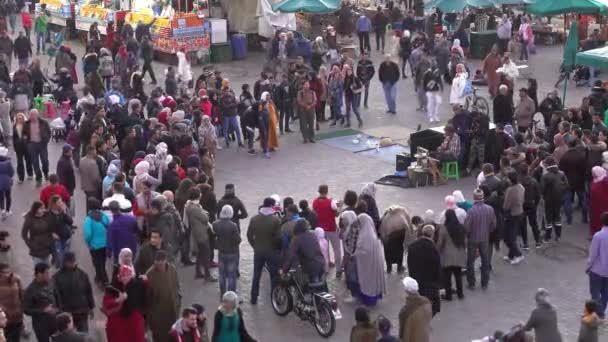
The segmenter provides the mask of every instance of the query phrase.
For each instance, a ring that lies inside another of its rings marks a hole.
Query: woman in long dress
[[[261,100],[266,102],[266,109],[268,110],[269,116],[268,139],[268,149],[272,152],[278,149],[279,145],[277,131],[278,119],[276,107],[270,96],[269,92],[264,92],[261,96]]]
[[[358,274],[365,274],[365,277],[359,277],[359,299],[363,305],[374,306],[377,302],[386,292],[386,287],[385,274],[383,268],[384,264],[383,257],[383,248],[376,232],[374,223],[371,217],[365,213],[358,216],[359,230],[359,234],[357,240],[356,248],[354,253]]]
[[[488,85],[489,92],[492,98],[497,95],[500,78],[497,72],[497,69],[502,66],[502,62],[497,45],[494,45],[489,53],[486,57],[483,62],[483,70],[486,76]]]

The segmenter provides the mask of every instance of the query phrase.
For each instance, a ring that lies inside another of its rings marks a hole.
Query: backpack
[[[99,68],[100,74],[102,77],[106,77],[113,76],[114,72],[114,64],[112,58],[109,56],[103,56],[102,58],[101,56],[99,63],[100,63]]]

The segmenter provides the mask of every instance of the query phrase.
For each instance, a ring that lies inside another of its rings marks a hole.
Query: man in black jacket
[[[477,162],[478,162],[480,169],[485,160],[485,147],[489,130],[489,117],[484,113],[476,110],[471,113],[470,149],[468,157],[468,161],[466,171],[469,175]]]
[[[388,107],[387,113],[396,114],[396,93],[397,89],[396,84],[398,82],[400,74],[399,66],[393,61],[391,55],[386,55],[385,61],[381,63],[378,71],[379,77],[380,82],[382,83],[386,102]]]
[[[53,277],[53,281],[55,292],[55,296],[58,308],[64,312],[68,312],[72,315],[77,331],[88,332],[88,322],[89,316],[93,317],[94,301],[91,283],[88,274],[78,267],[76,263],[76,258],[74,252],[66,252],[64,258],[62,267]]]
[[[23,129],[23,135],[27,143],[28,152],[30,157],[36,177],[36,182],[37,186],[41,186],[43,173],[45,179],[48,179],[49,166],[48,157],[48,146],[51,136],[51,132],[49,124],[46,120],[39,118],[38,110],[32,109],[30,112],[29,120],[25,122]],[[41,169],[41,165],[42,163],[42,172]]]
[[[276,103],[280,113],[279,124],[280,133],[284,135],[284,132],[293,132],[289,127],[289,123],[291,119],[294,115],[294,108],[293,101],[292,97],[294,93],[292,89],[293,85],[290,82],[287,74],[283,74],[281,83],[277,86],[275,91],[276,99],[275,103]]]
[[[21,31],[18,36],[14,43],[14,52],[19,62],[19,65],[27,67],[29,63],[29,59],[32,55],[32,51],[31,42],[29,38],[25,36],[23,31]]]
[[[545,232],[545,240],[550,241],[552,234],[552,229],[555,228],[555,240],[558,241],[561,237],[562,224],[561,221],[561,209],[565,192],[569,190],[568,180],[563,172],[559,170],[557,163],[553,157],[547,157],[542,163],[546,171],[547,172],[542,175],[540,183],[541,193],[545,202],[545,217],[546,221]]]
[[[236,196],[235,192],[235,188],[234,184],[225,184],[225,193],[223,197],[218,201],[217,206],[217,215],[219,216],[223,207],[226,205],[230,205],[232,207],[233,211],[232,221],[236,224],[240,232],[240,220],[248,217],[247,211],[242,201]]]
[[[389,22],[387,16],[385,15],[381,6],[377,6],[377,11],[373,18],[372,22],[376,35],[376,43],[377,51],[381,50],[380,49],[380,43],[382,46],[382,53],[384,53],[386,28]]]
[[[54,294],[53,284],[51,284],[49,270],[50,266],[45,262],[40,262],[35,265],[34,274],[34,279],[26,289],[24,294],[23,303],[24,313],[32,317],[32,325],[37,341],[48,342],[50,337],[56,330],[55,315],[58,311]]]
[[[141,41],[141,54],[144,64],[143,64],[141,77],[143,80],[147,71],[152,79],[151,85],[156,85],[157,83],[155,74],[152,66],[152,62],[154,57],[154,52],[153,48],[152,41],[150,40],[148,35],[144,35]]]
[[[368,57],[368,53],[364,52],[361,57],[357,65],[356,73],[357,77],[361,80],[364,86],[364,108],[368,108],[368,104],[369,86],[371,80],[375,74],[375,68],[372,61]]]
[[[407,260],[407,264],[410,276],[418,282],[420,295],[427,297],[431,301],[433,316],[440,311],[440,300],[439,291],[441,283],[441,273],[440,256],[433,240],[435,229],[433,225],[425,225],[422,229],[422,236],[419,238],[408,247]]]
[[[542,241],[540,237],[540,233],[537,220],[537,208],[540,201],[540,186],[537,180],[528,174],[528,165],[524,163],[519,165],[519,172],[521,180],[520,182],[525,189],[524,196],[524,202],[523,206],[524,212],[524,218],[521,222],[521,232],[523,243],[523,249],[528,250],[527,228],[528,222],[531,227],[536,245],[537,249],[542,245]]]

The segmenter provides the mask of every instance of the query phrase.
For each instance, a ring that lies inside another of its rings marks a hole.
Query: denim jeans
[[[508,256],[511,260],[522,255],[517,242],[517,237],[520,230],[521,221],[524,215],[518,215],[516,216],[505,216],[505,232],[504,241],[508,248]]]
[[[259,293],[259,285],[262,271],[265,267],[268,271],[270,275],[271,287],[273,289],[275,285],[278,278],[278,255],[276,252],[272,252],[262,253],[254,252],[254,266],[252,283],[251,292],[251,301],[256,304]]]
[[[37,142],[33,142],[28,144],[28,151],[30,158],[36,177],[36,181],[41,182],[43,174],[47,179],[49,170],[48,151],[47,144],[43,142],[35,143]],[[42,171],[40,170],[42,165]]]
[[[381,48],[383,52],[385,48],[385,36],[386,32],[385,30],[375,31],[376,35],[376,50],[379,51],[380,49]]]
[[[267,153],[268,151],[268,140],[269,128],[270,124],[269,117],[268,115],[261,115],[258,122],[258,128],[260,140],[260,144],[262,148],[263,153]]]
[[[45,53],[46,39],[46,32],[36,32],[36,41],[37,53],[39,53],[42,48],[42,52]]]
[[[491,247],[489,242],[481,242],[469,241],[467,245],[467,268],[466,272],[467,282],[469,286],[475,286],[476,282],[475,275],[475,265],[476,253],[478,252],[481,259],[481,286],[486,287],[489,281],[490,267],[490,253]]]
[[[605,316],[605,312],[608,302],[608,277],[603,277],[593,272],[589,272],[589,278],[590,292],[591,298],[599,305],[597,314],[602,318],[606,317]]]
[[[396,94],[397,88],[396,83],[385,82],[383,85],[384,94],[386,103],[387,103],[388,111],[392,112],[396,112]]]
[[[529,56],[528,51],[528,41],[526,40],[522,40],[522,45],[521,49],[520,60],[524,61],[528,60]]]
[[[564,197],[564,211],[566,218],[568,224],[572,224],[573,214],[574,195],[576,194],[579,199],[579,202],[581,207],[582,223],[588,223],[587,201],[587,197],[585,191],[567,191]]]
[[[229,144],[229,138],[228,134],[231,128],[232,129],[234,130],[236,135],[237,135],[237,140],[238,144],[242,144],[241,135],[240,133],[238,121],[236,116],[226,116],[222,122],[223,133],[227,147]]]
[[[66,239],[68,240],[64,241],[60,240],[55,240],[54,263],[56,268],[59,269],[62,267],[64,254],[70,251],[71,239]]]
[[[368,99],[369,93],[370,81],[368,80],[367,82],[363,82],[364,88],[364,96],[363,94],[364,100],[364,107],[367,108],[368,106]]]
[[[358,94],[354,94],[351,96],[345,96],[346,108],[346,114],[347,124],[350,125],[351,110],[351,108],[354,113],[359,123],[362,123],[361,116],[359,110],[360,102],[361,98],[361,94],[360,93]]]
[[[232,291],[236,292],[237,277],[238,271],[238,260],[239,258],[238,253],[226,253],[218,252],[219,273],[219,277],[220,295],[222,296],[227,291]]]

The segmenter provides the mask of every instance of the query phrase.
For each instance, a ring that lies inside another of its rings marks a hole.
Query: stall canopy
[[[265,37],[271,37],[267,35],[272,31],[273,27],[284,27],[290,29],[295,30],[295,15],[287,13],[276,13],[272,11],[271,6],[277,0],[219,0],[229,22],[229,28],[230,32],[236,32],[248,34],[259,34]]]
[[[439,8],[442,12],[447,13],[462,12],[465,7],[482,8],[486,8],[495,7],[494,3],[490,0],[432,0],[425,5],[425,9],[428,10],[435,8]]]
[[[259,0],[258,3],[257,13],[258,23],[258,34],[263,37],[269,38],[273,37],[277,28],[284,28],[290,30],[296,30],[296,18],[294,13],[278,13],[272,10],[272,6],[270,0]]]
[[[495,5],[500,7],[501,6],[505,5],[506,6],[514,6],[521,5],[530,4],[534,2],[534,0],[492,0],[492,1]]]
[[[576,64],[581,65],[593,67],[599,69],[608,69],[608,46],[600,48],[576,53]]]
[[[286,13],[302,12],[311,13],[328,13],[337,11],[340,7],[341,0],[284,0],[272,6],[273,11],[278,11]]]
[[[608,7],[604,1],[598,0],[555,0],[551,1],[547,0],[537,0],[533,4],[529,5],[527,9],[532,14],[544,16],[555,15],[567,13],[597,13],[607,11]]]

